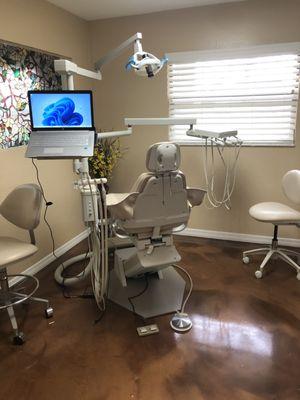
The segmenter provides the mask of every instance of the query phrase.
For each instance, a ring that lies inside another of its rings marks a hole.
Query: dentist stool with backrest
[[[267,253],[259,268],[255,273],[256,278],[262,278],[264,269],[268,261],[275,255],[293,267],[297,272],[297,279],[300,279],[300,266],[289,256],[293,256],[297,258],[297,263],[300,258],[300,253],[287,249],[278,248],[278,227],[284,225],[292,225],[300,227],[300,212],[284,204],[275,202],[263,202],[253,206],[249,209],[249,213],[255,220],[262,222],[274,224],[274,233],[271,246],[269,247],[256,249],[243,252],[243,262],[247,265],[250,261],[249,256],[256,254],[262,254]],[[282,180],[282,188],[284,193],[289,200],[295,204],[300,205],[300,170],[291,170],[285,174]]]
[[[30,239],[31,244],[12,237],[0,236],[0,309],[7,309],[14,333],[13,344],[23,344],[25,339],[23,333],[19,331],[13,307],[28,300],[42,302],[46,304],[45,314],[48,319],[53,316],[53,310],[49,304],[48,300],[32,296],[39,287],[39,280],[34,276],[23,274],[8,275],[7,270],[13,263],[29,257],[38,251],[38,249],[35,244],[35,240],[34,229],[39,225],[42,201],[42,196],[41,189],[36,184],[25,184],[17,187],[7,196],[0,206],[0,213],[4,218],[18,227],[29,231]],[[14,288],[9,286],[9,278],[17,278],[26,281],[32,281],[35,285],[28,293],[18,292]]]
[[[148,172],[141,174],[131,189],[129,193],[113,193],[107,195],[107,205],[111,215],[115,221],[115,230],[117,235],[123,235],[130,238],[133,246],[123,249],[116,250],[114,269],[111,273],[109,287],[109,298],[120,305],[146,318],[172,312],[181,309],[185,286],[185,282],[174,268],[174,264],[178,263],[181,259],[173,242],[173,234],[185,228],[189,219],[191,208],[202,203],[206,191],[200,189],[187,187],[185,175],[179,170],[180,162],[180,148],[177,144],[169,142],[163,142],[152,145],[148,150],[146,160],[146,165]],[[129,299],[134,297],[135,309]],[[135,295],[142,292],[146,288],[142,296],[136,297]]]

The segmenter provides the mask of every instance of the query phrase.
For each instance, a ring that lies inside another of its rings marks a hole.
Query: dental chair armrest
[[[203,199],[207,191],[202,189],[192,188],[187,188],[187,198],[189,203],[191,207],[198,206],[203,202]]]
[[[137,191],[132,193],[111,193],[106,196],[106,202],[108,209],[113,217],[116,219],[124,220],[128,219],[132,219],[133,215],[133,206],[139,193]]]

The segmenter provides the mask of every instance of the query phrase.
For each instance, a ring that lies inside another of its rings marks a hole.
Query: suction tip
[[[173,330],[180,333],[189,331],[192,327],[192,322],[188,315],[189,314],[177,312],[172,318],[170,322],[170,324]]]

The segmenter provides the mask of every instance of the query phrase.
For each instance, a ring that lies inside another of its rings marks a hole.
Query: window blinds
[[[180,62],[172,62],[171,56],[168,68],[168,83],[169,113],[170,117],[193,117],[199,119],[199,124],[196,128],[213,131],[238,130],[238,135],[246,145],[259,145],[290,146],[294,144],[294,140],[296,125],[297,107],[299,92],[299,70],[300,52],[296,51],[256,56],[246,56],[247,52],[243,51],[245,55],[226,59],[226,54],[219,59],[185,62],[184,53],[180,53]],[[186,135],[187,126],[175,126],[170,127],[170,140],[183,144],[194,144],[197,140]]]

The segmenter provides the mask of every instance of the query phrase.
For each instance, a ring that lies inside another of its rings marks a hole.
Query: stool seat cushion
[[[35,253],[38,249],[35,245],[27,243],[17,239],[9,237],[0,237],[0,266],[5,266],[11,263],[18,261],[31,255]]]
[[[300,224],[300,212],[288,206],[281,203],[273,202],[262,202],[264,203],[259,203],[251,207],[249,211],[250,216],[259,221],[263,222],[267,222],[275,224]]]

